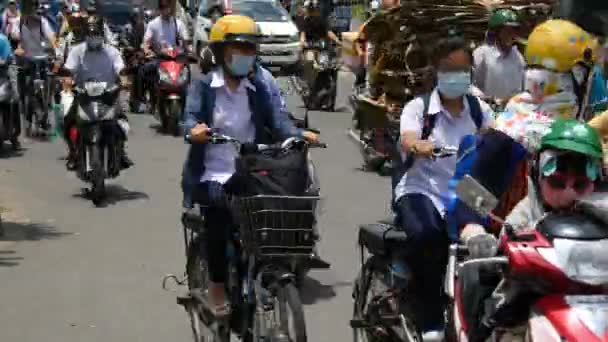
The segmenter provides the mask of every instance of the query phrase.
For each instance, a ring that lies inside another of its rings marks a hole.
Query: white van
[[[293,66],[298,63],[300,54],[299,31],[284,8],[274,0],[232,0],[231,9],[225,9],[233,14],[245,15],[251,17],[258,25],[261,35],[259,48],[260,50],[259,55],[264,65],[283,68]],[[202,0],[199,7],[199,11],[194,29],[194,47],[199,48],[206,45],[208,41],[208,33],[212,25],[211,13],[210,9],[214,8],[206,0]]]

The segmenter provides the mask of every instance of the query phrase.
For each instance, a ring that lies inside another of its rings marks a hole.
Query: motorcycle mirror
[[[458,183],[455,190],[457,195],[460,200],[477,213],[483,216],[487,216],[492,214],[492,212],[498,204],[498,199],[484,187],[472,177],[469,175],[465,175]]]

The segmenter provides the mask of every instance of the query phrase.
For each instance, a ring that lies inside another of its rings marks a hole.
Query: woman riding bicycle
[[[268,143],[275,137],[282,139],[292,136],[294,132],[309,141],[318,141],[316,134],[295,129],[287,117],[279,113],[259,73],[254,73],[257,50],[257,31],[255,22],[249,17],[237,15],[230,15],[220,18],[210,30],[210,45],[218,66],[200,79],[193,82],[188,92],[185,113],[185,139],[191,145],[184,168],[182,182],[185,208],[192,208],[194,202],[202,203],[208,206],[205,216],[208,233],[205,246],[208,259],[210,281],[207,307],[218,317],[224,317],[229,314],[229,306],[226,300],[224,284],[227,276],[226,246],[228,231],[232,225],[230,212],[225,201],[223,185],[229,180],[235,171],[234,162],[238,152],[232,146],[208,144],[212,128],[243,142]],[[267,134],[269,130],[275,134],[271,136]]]

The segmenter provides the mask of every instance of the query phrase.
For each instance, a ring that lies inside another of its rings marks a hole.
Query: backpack
[[[394,147],[391,156],[393,163],[392,184],[392,207],[396,207],[394,190],[400,181],[405,173],[413,166],[415,159],[411,154],[407,155],[406,159],[402,161],[398,139],[393,143]],[[437,115],[428,113],[430,104],[431,93],[427,93],[421,96],[424,104],[422,130],[420,140],[427,140],[431,135],[436,123]],[[469,107],[470,115],[478,131],[480,129],[483,123],[483,114],[479,100],[474,96],[466,93],[465,97]]]

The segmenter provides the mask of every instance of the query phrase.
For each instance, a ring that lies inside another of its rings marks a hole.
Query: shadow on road
[[[53,227],[48,225],[36,223],[18,223],[7,221],[2,221],[2,233],[0,236],[0,242],[36,241],[57,239],[67,235],[71,235],[71,233],[59,232]],[[23,258],[16,255],[14,250],[0,250],[0,267],[6,267],[17,266]]]
[[[132,191],[125,188],[121,185],[115,184],[107,184],[106,187],[106,197],[103,204],[99,207],[105,207],[109,205],[114,205],[120,202],[127,201],[132,201],[142,199],[149,199],[149,195],[143,192],[136,191]],[[82,193],[75,194],[72,196],[85,199],[90,200],[88,192],[88,189],[82,189]]]
[[[11,158],[22,157],[27,149],[23,148],[19,149],[20,150],[15,150],[7,145],[2,146],[1,144],[0,147],[0,159],[9,159]]]
[[[330,299],[336,296],[335,288],[346,287],[351,287],[353,282],[339,282],[329,285],[323,284],[317,280],[309,277],[303,279],[300,291],[300,297],[303,305],[311,305],[316,303],[319,301],[325,301]]]
[[[15,242],[20,241],[35,241],[51,239],[56,239],[66,235],[70,235],[70,233],[60,232],[53,227],[48,225],[37,223],[17,223],[3,220],[2,225],[3,234],[0,235],[0,241],[11,241]],[[4,251],[0,251],[1,254]]]
[[[15,256],[15,251],[11,250],[7,250],[9,251],[0,251],[0,267],[8,267],[17,266],[22,259],[23,261],[22,257]]]

